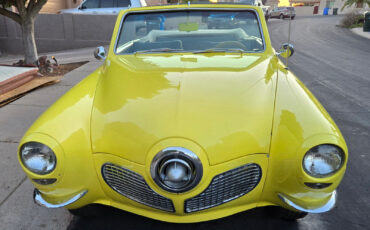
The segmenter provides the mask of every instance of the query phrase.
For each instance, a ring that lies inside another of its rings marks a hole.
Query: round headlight
[[[336,172],[340,169],[343,164],[344,160],[344,154],[343,150],[334,145],[326,144],[322,144],[324,145],[319,145],[312,148],[305,154],[303,161],[303,167],[306,172],[311,176],[320,178],[329,176]]]
[[[51,172],[55,169],[56,163],[56,157],[53,151],[47,146],[41,143],[35,142],[29,142],[24,144],[21,148],[20,153],[20,157],[23,164],[27,169],[34,173],[42,175],[47,174]]]
[[[192,152],[184,148],[178,147],[170,147],[172,148],[167,148],[158,153],[153,160],[151,166],[151,174],[154,181],[162,188],[170,192],[178,193],[187,191],[189,190],[198,184],[202,176],[202,165],[198,157]]]

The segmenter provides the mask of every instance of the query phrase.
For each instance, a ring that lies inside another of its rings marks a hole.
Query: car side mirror
[[[284,43],[281,47],[278,54],[279,55],[284,58],[286,58],[291,57],[294,53],[294,46],[292,44]]]
[[[258,6],[261,6],[261,3],[258,3]]]
[[[106,58],[106,53],[104,47],[100,46],[96,48],[94,52],[94,55],[97,60],[105,60]]]
[[[86,9],[88,8],[84,5],[82,5],[77,9],[84,10],[82,9]]]

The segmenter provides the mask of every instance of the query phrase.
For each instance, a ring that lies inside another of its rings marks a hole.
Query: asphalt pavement
[[[342,183],[338,189],[338,199],[337,206],[330,212],[322,214],[310,214],[305,218],[296,222],[286,222],[267,215],[267,209],[263,208],[255,209],[217,220],[193,224],[172,224],[160,222],[111,208],[105,209],[105,215],[97,218],[86,218],[72,217],[64,209],[48,210],[37,206],[32,203],[32,186],[26,179],[18,164],[16,157],[16,146],[23,133],[28,127],[52,102],[99,65],[99,62],[92,62],[70,73],[60,84],[38,90],[7,106],[0,109],[0,154],[2,158],[0,162],[0,229],[66,229],[70,230],[81,229],[192,229],[294,229],[369,229],[370,223],[370,75],[370,39],[358,36],[347,30],[334,26],[341,17],[331,16],[316,16],[314,17],[297,17],[292,23],[291,43],[294,44],[295,52],[289,61],[289,67],[306,85],[315,95],[331,115],[341,130],[347,142],[350,154],[347,171]],[[288,20],[270,20],[268,24],[273,45],[277,50],[282,43],[287,42],[288,34]]]

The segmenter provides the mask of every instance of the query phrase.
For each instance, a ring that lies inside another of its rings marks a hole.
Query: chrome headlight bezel
[[[165,149],[164,149],[157,154],[152,161],[150,168],[151,177],[158,186],[167,191],[173,193],[181,193],[186,192],[190,190],[196,186],[200,181],[202,177],[203,173],[203,167],[201,162],[197,155],[187,149],[180,147],[170,147]],[[183,164],[184,169],[191,172],[187,175],[190,177],[188,182],[184,183],[182,187],[171,186],[171,183],[165,183],[163,175],[167,165],[175,162],[179,164]]]
[[[332,176],[340,170],[344,164],[345,160],[345,155],[343,150],[339,147],[335,145],[331,144],[322,144],[313,147],[306,152],[303,158],[302,163],[303,170],[310,176],[317,178],[324,178]]]
[[[54,151],[48,146],[44,144],[39,142],[31,141],[32,142],[27,142],[22,145],[19,152],[19,156],[23,166],[31,172],[40,175],[45,175],[49,174],[55,170],[57,163],[57,159]]]

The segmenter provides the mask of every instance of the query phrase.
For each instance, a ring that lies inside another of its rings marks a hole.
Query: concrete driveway
[[[16,149],[18,141],[29,126],[48,106],[73,85],[98,66],[99,62],[92,62],[70,73],[60,84],[38,90],[15,102],[5,107],[0,109],[0,155],[3,159],[0,163],[0,229],[126,229],[286,229],[368,229],[370,222],[370,179],[369,175],[370,161],[370,71],[369,63],[370,53],[370,40],[354,35],[350,31],[334,26],[340,18],[332,16],[325,17],[318,16],[314,17],[296,18],[292,23],[292,34],[291,39],[296,51],[290,61],[290,68],[308,87],[322,103],[336,122],[346,139],[349,147],[350,155],[347,172],[338,190],[339,198],[336,208],[329,213],[321,214],[311,214],[301,220],[291,223],[272,218],[266,215],[266,209],[256,209],[218,220],[195,224],[170,224],[151,220],[146,218],[112,209],[108,209],[105,216],[98,218],[85,218],[72,217],[63,209],[47,210],[34,205],[32,199],[32,187],[21,170],[16,157]],[[275,49],[279,48],[280,44],[286,42],[288,26],[288,20],[270,20],[269,25],[270,33]]]

